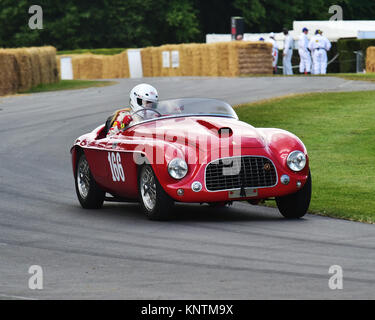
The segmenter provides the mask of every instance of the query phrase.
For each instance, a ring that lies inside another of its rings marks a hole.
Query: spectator
[[[267,41],[267,42],[271,43],[273,47],[272,48],[273,69],[273,73],[276,74],[277,72],[278,53],[278,47],[277,43],[275,39],[275,34],[272,32],[271,32]]]
[[[330,48],[331,46],[330,42],[325,37],[323,38],[320,30],[316,30],[315,35],[311,38],[308,46],[311,52],[312,52],[313,60],[314,74],[326,74],[327,62],[327,52]]]
[[[293,51],[293,40],[289,33],[287,29],[284,29],[283,32],[285,36],[284,42],[283,59],[283,74],[286,75],[293,75],[292,67],[291,62]]]
[[[300,62],[299,69],[300,73],[302,73],[306,74],[311,72],[311,56],[308,47],[309,42],[307,36],[308,32],[308,28],[303,28],[301,35],[299,37],[298,46],[298,50],[300,58]]]
[[[322,74],[326,74],[328,59],[327,53],[331,48],[331,42],[324,36],[323,35],[323,31],[321,30],[319,30],[323,40],[325,44],[324,49],[325,49],[323,53],[323,60],[321,68],[321,72]]]

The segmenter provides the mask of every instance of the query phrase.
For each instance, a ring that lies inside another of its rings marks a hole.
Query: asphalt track
[[[127,104],[129,90],[140,81],[127,79],[114,86],[73,91],[64,91],[0,98],[0,299],[338,299],[375,299],[375,226],[366,224],[309,215],[298,221],[285,221],[277,210],[239,203],[228,209],[210,209],[206,206],[178,204],[177,219],[167,222],[153,222],[146,219],[137,204],[105,204],[102,210],[81,210],[75,194],[69,149],[75,137],[94,129],[116,108]],[[269,77],[265,78],[157,78],[146,80],[157,87],[162,98],[193,97],[207,97],[220,98],[235,104],[293,93],[316,91],[375,90],[372,83],[349,81],[337,78]],[[29,290],[28,285],[30,265],[41,265],[44,273],[43,290]],[[328,286],[330,265],[341,265],[345,282],[342,290],[331,290]]]

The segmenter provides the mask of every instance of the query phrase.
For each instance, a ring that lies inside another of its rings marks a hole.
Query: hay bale
[[[193,75],[193,48],[195,44],[181,44],[179,49],[181,54],[180,61],[180,70],[181,76],[189,76]]]
[[[229,43],[227,42],[219,42],[211,44],[216,47],[216,51],[217,67],[218,76],[225,77],[229,76],[229,60],[228,49]]]
[[[120,78],[121,64],[120,60],[115,56],[100,56],[96,57],[99,58],[102,62],[102,73],[99,77],[103,79]]]
[[[366,72],[370,72],[371,73],[375,72],[375,47],[373,46],[369,47],[368,46],[366,53]]]
[[[219,72],[220,66],[220,59],[219,61],[220,54],[218,45],[214,44],[210,44],[206,47],[208,48],[209,66],[208,76],[214,76],[216,77],[220,75],[220,70]]]
[[[53,47],[30,47],[32,48],[1,49],[1,87],[0,94],[3,94],[29,90],[31,87],[39,85],[41,83],[50,83],[58,81],[58,72],[56,56],[56,49]],[[3,79],[6,74],[6,80]]]
[[[0,67],[1,65],[0,72],[0,95],[4,95],[13,93],[17,92],[20,84],[19,79],[19,73],[17,69],[17,62],[15,56],[3,49],[0,49]]]
[[[31,62],[32,85],[33,87],[39,85],[41,82],[42,77],[41,76],[41,70],[40,53],[37,47],[33,47],[29,48],[25,48],[25,49],[30,56]]]
[[[141,51],[141,59],[142,63],[143,75],[145,77],[152,77],[152,62],[151,47],[146,47],[148,48],[143,48]]]
[[[238,64],[239,57],[238,50],[241,46],[242,43],[238,42],[229,42],[228,45],[228,76],[237,76],[240,74],[239,69],[239,62]]]
[[[192,66],[191,75],[194,76],[201,76],[202,74],[202,50],[202,44],[193,44],[191,45],[192,59]]]
[[[248,74],[260,74],[264,73],[268,74],[272,74],[272,45],[268,43],[262,42],[246,42],[237,47],[238,53],[238,69],[239,75]]]
[[[71,57],[72,60],[73,76],[74,79],[99,79],[103,78],[103,61],[101,55],[85,54],[74,54],[70,55],[64,55],[60,57]]]
[[[58,69],[57,68],[55,64],[51,58],[56,56],[56,49],[52,47],[42,47],[37,49],[39,57],[40,67],[40,82],[46,84],[55,82],[54,69]]]
[[[17,72],[18,82],[19,82],[17,90],[21,91],[25,91],[30,89],[32,86],[32,71],[31,60],[30,56],[25,49],[7,49],[6,51],[10,54],[14,56],[16,61],[16,67],[15,71]]]
[[[200,44],[197,51],[200,55],[201,69],[200,75],[203,76],[208,76],[210,72],[210,62],[209,49],[209,45],[207,44]]]
[[[97,55],[89,53],[87,54],[80,54],[64,55],[60,56],[57,60],[58,61],[63,57],[69,57],[72,59],[73,79],[104,79],[125,78],[129,77],[129,66],[128,61],[127,50],[120,53],[115,55]]]
[[[117,58],[121,67],[120,78],[129,78],[130,76],[129,66],[128,59],[128,55],[127,51],[124,51],[116,56],[116,60]]]
[[[160,77],[162,72],[162,59],[160,49],[159,51],[158,47],[153,47],[151,48],[152,66],[152,76],[155,77]]]

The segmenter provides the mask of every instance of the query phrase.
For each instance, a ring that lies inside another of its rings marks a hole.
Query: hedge
[[[363,59],[363,66],[365,69],[366,53],[368,46],[375,46],[375,39],[340,39],[337,43],[337,48],[340,54],[339,58],[340,64],[340,73],[349,73],[356,72],[356,55],[353,51],[362,51],[364,56]]]

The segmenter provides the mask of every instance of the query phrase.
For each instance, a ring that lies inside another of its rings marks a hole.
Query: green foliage
[[[342,39],[337,42],[337,48],[340,54],[339,60],[340,62],[340,72],[347,73],[356,72],[356,56],[354,51],[362,50],[364,57],[364,62],[366,55],[366,51],[369,46],[375,46],[375,39]]]
[[[278,0],[234,0],[234,6],[241,10],[243,16],[251,32],[261,32],[280,31],[285,27],[291,30],[292,26],[293,20],[328,20],[330,16],[327,9],[332,5],[331,1],[323,0],[306,1],[304,0],[286,0],[282,1]],[[334,3],[339,5],[348,1],[348,0],[337,1]]]
[[[43,8],[43,30],[31,30],[28,26],[29,17],[28,9],[31,4],[27,1],[1,0],[2,4],[0,8],[0,21],[4,22],[0,29],[0,46],[7,47],[14,47],[49,44],[61,49],[66,49],[116,47],[141,47],[166,43],[195,41],[199,35],[199,24],[193,4],[193,0],[133,0],[129,1],[117,0],[98,0],[94,1],[84,0],[77,1],[73,0],[56,1],[50,0],[40,0],[38,4]]]
[[[174,27],[175,31],[176,42],[193,41],[199,33],[198,23],[196,17],[196,12],[193,8],[191,3],[187,1],[175,0],[169,4],[169,8],[166,15],[166,21],[170,27]]]
[[[116,84],[116,82],[110,81],[102,81],[82,80],[61,80],[57,83],[45,84],[41,84],[27,91],[21,92],[22,93],[29,93],[46,92],[50,91],[71,90],[82,89],[86,88],[95,87],[101,87],[108,86]]]
[[[87,53],[105,55],[114,55],[122,52],[126,50],[126,48],[100,48],[96,49],[84,49],[66,50],[58,51],[57,53],[58,55],[77,54],[83,54]]]
[[[205,33],[230,33],[230,16],[243,16],[245,20],[245,32],[261,32],[280,31],[284,27],[291,28],[293,20],[328,20],[332,14],[328,14],[328,8],[333,4],[342,5],[345,20],[372,19],[375,14],[375,2],[366,0],[338,0],[333,3],[331,0],[316,0],[312,1],[300,0],[150,0],[68,0],[61,1],[47,0],[39,0],[37,4],[43,8],[43,30],[29,30],[28,23],[30,16],[28,9],[33,3],[26,0],[1,0],[0,13],[0,47],[13,47],[37,45],[52,45],[61,50],[85,48],[141,47],[169,43],[194,42],[205,42]]]
[[[375,91],[363,92],[319,93],[300,95],[288,98],[281,98],[239,107],[236,111],[241,120],[248,122],[256,127],[278,127],[292,132],[301,138],[308,150],[312,175],[313,189],[310,211],[335,217],[375,223],[375,214],[373,197],[375,193],[375,149],[373,141],[375,110]]]

